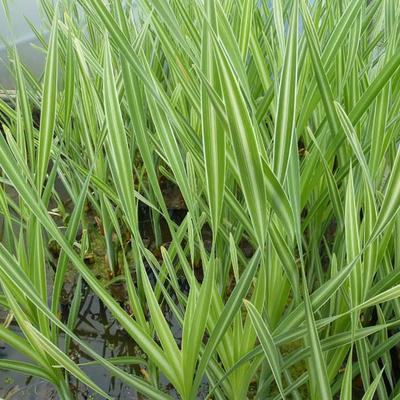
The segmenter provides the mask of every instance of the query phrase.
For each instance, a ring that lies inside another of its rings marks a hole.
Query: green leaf
[[[340,396],[341,399],[346,400],[352,400],[352,391],[353,387],[352,382],[352,359],[353,355],[351,350],[349,354],[343,378]]]
[[[225,130],[218,118],[207,89],[203,85],[202,90],[202,124],[203,146],[206,174],[207,190],[210,207],[211,218],[214,236],[216,236],[222,211],[222,207],[224,195],[225,178],[226,148]],[[219,94],[220,88],[217,65],[213,56],[214,52],[212,38],[209,25],[203,22],[203,43],[201,61],[202,71],[211,86]],[[209,0],[206,3],[207,15],[216,30],[215,10],[213,2]]]
[[[311,359],[309,365],[315,380],[314,385],[318,386],[319,397],[322,399],[327,400],[332,398],[332,396],[328,378],[326,363],[322,350],[314,317],[310,299],[305,281],[303,282],[304,293],[305,313],[306,319],[307,331],[306,342],[309,343],[311,350]]]
[[[215,56],[217,58],[226,113],[229,116],[228,121],[229,128],[237,165],[240,165],[239,176],[240,182],[254,229],[259,246],[264,246],[266,212],[265,207],[265,192],[263,182],[262,166],[259,147],[260,145],[249,114],[244,98],[242,94],[237,80],[225,54],[221,44],[214,37],[215,45]]]
[[[377,388],[383,375],[384,367],[377,375],[374,380],[368,388],[363,397],[362,400],[371,400],[373,399]]]
[[[57,12],[55,12],[54,18],[51,31],[45,68],[43,93],[43,97],[41,107],[41,115],[39,135],[39,141],[37,153],[36,187],[41,192],[48,166],[54,131],[56,122],[57,102],[58,61],[58,33]]]
[[[394,219],[398,212],[400,208],[400,150],[396,150],[396,156],[388,184],[386,190],[384,198],[378,215],[377,220],[370,237],[369,242],[374,241],[378,235],[380,235],[383,231],[390,223]]]
[[[288,162],[290,155],[290,150],[295,132],[297,85],[297,71],[298,67],[297,63],[298,21],[298,4],[296,0],[292,4],[292,12],[290,22],[290,29],[286,46],[284,62],[280,79],[277,109],[275,119],[273,159],[273,169],[279,181],[283,183],[287,174]]]
[[[254,328],[260,341],[262,347],[275,379],[282,397],[285,398],[283,386],[281,376],[282,371],[280,359],[281,358],[276,345],[266,322],[264,322],[261,316],[257,310],[251,302],[245,301],[245,304],[247,308]]]
[[[125,133],[125,130],[120,109],[117,91],[115,85],[115,80],[111,57],[110,46],[106,38],[104,69],[104,93],[105,113],[108,132],[107,141],[107,151],[110,161],[111,170],[118,194],[129,224],[132,233],[136,234],[137,220],[136,202],[134,196],[134,191],[132,173],[132,163],[130,155],[128,151],[128,145]]]

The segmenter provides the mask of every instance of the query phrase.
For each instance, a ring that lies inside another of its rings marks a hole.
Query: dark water
[[[82,302],[76,327],[74,331],[78,336],[98,354],[107,359],[122,356],[131,356],[140,357],[144,356],[140,349],[131,337],[127,335],[100,300],[85,288],[83,292],[87,291],[86,296]],[[60,400],[59,396],[52,384],[37,378],[5,370],[0,370],[0,399],[15,400]],[[88,375],[93,382],[116,400],[135,399],[147,399],[132,388],[127,386],[118,379],[114,378],[107,370],[99,365],[82,366],[82,370]],[[74,398],[78,400],[99,400],[103,398],[71,376],[70,385],[73,391]],[[72,341],[69,356],[77,363],[86,363],[93,360]],[[164,314],[178,343],[181,341],[181,329],[170,310],[165,310]],[[1,344],[0,353],[0,358],[28,361],[12,348],[5,344]],[[179,398],[176,392],[161,375],[160,380],[160,389],[177,399]],[[130,365],[123,368],[130,373],[143,377],[139,365]],[[206,398],[208,384],[204,381],[200,389],[199,398]],[[60,348],[64,348],[65,336],[61,333]],[[12,324],[11,329],[18,333],[20,332],[18,326]],[[68,313],[68,307],[64,307],[64,318]]]
[[[127,335],[100,300],[90,292],[89,288],[84,287],[82,291],[82,301],[76,326],[74,330],[77,335],[98,354],[105,358],[124,356],[145,357],[132,338]],[[6,370],[0,370],[0,399],[11,400],[45,400],[60,399],[52,384],[37,378]],[[87,374],[94,383],[115,399],[141,399],[145,398],[113,376],[100,365],[82,366],[82,370]],[[175,193],[172,189],[167,186],[164,190],[168,201],[172,219],[179,224],[183,219],[186,213],[179,194]],[[140,229],[142,238],[148,241],[151,248],[155,248],[153,228],[147,207],[140,207],[139,211]],[[74,398],[78,400],[90,399],[95,400],[103,398],[71,376],[70,383]],[[76,276],[65,283],[63,293],[67,302],[61,308],[62,315],[61,319],[66,322],[69,311],[69,304],[74,291]],[[77,363],[85,363],[93,360],[72,341],[69,356]],[[0,343],[0,359],[8,359],[26,361],[20,354],[6,344]],[[170,310],[165,309],[164,314],[178,343],[181,341],[181,329]],[[116,284],[110,288],[112,295],[123,305],[126,301],[126,294],[123,285]],[[175,391],[161,375],[160,380],[160,388],[174,398],[178,398]],[[160,220],[161,241],[167,244],[170,240],[170,235],[165,221]],[[123,367],[127,372],[143,377],[140,366],[135,365]],[[200,398],[205,398],[207,391],[207,385],[205,381],[201,388]],[[52,271],[50,268],[48,277],[49,295],[52,287]],[[57,188],[63,198],[67,197],[65,189],[57,182],[61,188]],[[60,333],[60,349],[64,348],[65,337]],[[149,268],[148,272],[150,280],[155,284],[155,278]],[[9,328],[20,334],[18,326],[14,324]],[[0,310],[0,321],[4,320],[4,316]],[[97,265],[100,269],[107,266]],[[0,233],[2,220],[0,215]]]
[[[131,337],[127,335],[100,300],[91,293],[88,293],[81,307],[75,333],[98,354],[105,358],[109,358],[121,356],[134,356],[139,357],[143,355]],[[12,371],[0,370],[0,398],[10,400],[44,400],[59,399],[57,393],[52,384],[37,378],[20,374]],[[83,371],[102,389],[115,399],[141,399],[145,398],[119,380],[115,378],[101,366],[91,365],[82,367]],[[70,383],[75,398],[80,400],[89,399],[103,399],[71,375]],[[71,343],[70,357],[77,363],[85,363],[93,360],[76,345]],[[25,360],[19,353],[3,343],[0,350],[0,358],[6,359]],[[178,342],[180,341],[181,331],[179,326],[174,320],[171,313],[167,311],[166,316],[170,321],[171,328]],[[165,380],[161,378],[161,388],[173,397],[178,398],[175,392]],[[126,371],[142,377],[139,365],[125,367]],[[60,348],[64,348],[64,336],[61,334]],[[19,333],[18,326],[11,326],[12,330]],[[63,312],[69,312],[66,308]]]
[[[126,356],[145,357],[132,338],[128,336],[101,301],[92,293],[88,287],[83,287],[82,292],[82,301],[76,326],[74,332],[98,354],[107,359],[114,357]],[[15,400],[45,400],[60,399],[52,384],[37,378],[6,370],[0,370],[0,399]],[[110,375],[108,371],[101,366],[92,365],[81,367],[94,383],[115,399],[146,399],[132,388]],[[103,398],[71,376],[70,383],[75,399],[80,400],[90,399],[95,400]],[[72,342],[69,356],[77,363],[86,363],[93,360],[79,346]],[[16,350],[0,342],[0,358],[27,361]],[[169,309],[165,309],[164,314],[178,343],[181,341],[181,328]],[[116,284],[110,287],[111,294],[123,305],[126,301],[126,294],[123,285]],[[161,375],[160,380],[160,388],[174,398],[178,398],[175,391]],[[65,283],[63,293],[66,299],[71,299],[75,288],[74,281]],[[131,365],[126,367],[120,366],[130,373],[143,377],[139,365]],[[69,312],[69,301],[61,307],[62,314],[61,319],[66,322]],[[142,228],[150,237],[151,233],[147,223],[143,221]],[[60,334],[60,349],[64,348],[65,335]],[[204,384],[202,388],[203,393],[200,398],[205,398],[208,385]],[[154,284],[155,278],[151,270],[148,270],[150,281]],[[14,324],[9,328],[20,334],[18,326]],[[53,280],[49,278],[49,292]],[[5,315],[0,315],[0,320],[4,321]]]
[[[100,355],[106,358],[121,356],[140,356],[140,351],[133,341],[118,325],[98,298],[89,293],[82,304],[77,324],[75,331],[81,339]],[[51,384],[39,379],[10,371],[0,370],[0,398],[17,400],[34,399],[58,399],[57,393]],[[93,381],[107,393],[116,399],[140,399],[135,390],[128,387],[113,377],[103,367],[92,365],[81,367]],[[71,377],[70,383],[76,399],[101,399],[101,396],[96,395],[73,377]],[[78,363],[84,363],[92,360],[81,349],[72,343],[70,356]],[[7,345],[3,345],[0,353],[0,357],[17,360],[23,360],[22,356]],[[126,370],[137,374],[140,371],[134,371],[130,366]],[[64,339],[62,335],[60,346],[64,346]],[[18,332],[18,328],[15,326],[11,328]]]

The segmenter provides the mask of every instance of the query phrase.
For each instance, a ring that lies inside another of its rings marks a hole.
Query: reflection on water
[[[98,354],[105,358],[128,356],[145,357],[141,351],[132,339],[126,333],[99,299],[90,292],[88,288],[84,288],[82,295],[83,299],[75,329],[75,333]],[[16,373],[12,371],[0,370],[0,399],[11,400],[53,400],[60,399],[52,384],[37,378]],[[94,383],[115,399],[146,399],[133,389],[111,375],[102,366],[82,366],[83,371],[91,378]],[[140,232],[143,238],[148,241],[150,249],[155,250],[155,241],[153,229],[148,208],[143,206],[139,209],[140,219]],[[74,393],[74,399],[81,400],[89,399],[94,400],[103,398],[71,376],[70,383]],[[72,298],[75,284],[75,275],[72,280],[66,279],[63,292],[61,310],[63,323],[67,321],[69,312],[69,304]],[[171,191],[168,195],[171,217],[177,224],[181,223],[186,213],[177,195]],[[181,327],[167,306],[163,311],[173,334],[179,346],[181,340]],[[72,342],[69,355],[76,363],[85,363],[93,360],[77,345]],[[0,359],[25,360],[18,352],[6,345],[0,344]],[[114,298],[123,304],[126,300],[126,295],[123,285],[116,284],[109,288]],[[170,240],[170,234],[165,221],[161,219],[160,224],[162,242],[167,245]],[[178,398],[176,392],[161,375],[160,380],[161,389],[174,398]],[[127,372],[143,377],[142,371],[138,365],[124,367]],[[53,271],[49,267],[48,276],[49,296],[51,295],[53,279]],[[205,398],[208,386],[205,380],[200,389],[199,398]],[[155,284],[156,278],[149,267],[148,272],[151,283]],[[93,269],[105,269],[106,265],[94,263]],[[61,333],[59,347],[63,350],[65,338]],[[187,282],[181,281],[183,293],[188,291]],[[19,327],[15,324],[9,327],[19,334]],[[91,225],[96,226],[90,215],[86,215]],[[66,197],[62,187],[58,188],[58,192],[63,193],[62,198]],[[100,245],[105,246],[103,236]],[[104,259],[104,249],[100,258]],[[4,317],[0,315],[0,321],[4,321]],[[175,294],[171,293],[173,299]]]
[[[100,300],[89,291],[82,303],[75,332],[85,342],[98,354],[105,358],[124,356],[134,356],[139,357],[143,354],[139,348],[120,326]],[[10,371],[0,370],[0,399],[9,400],[60,400],[58,395],[52,384],[31,376],[24,375]],[[102,389],[116,400],[135,399],[143,400],[147,398],[139,394],[132,387],[127,387],[124,383],[110,375],[110,373],[101,366],[89,365],[91,366],[82,366],[83,371]],[[70,383],[74,393],[74,399],[81,400],[98,400],[103,399],[77,380],[76,378],[71,376]],[[77,363],[85,363],[93,360],[79,347],[72,342],[69,356]],[[1,344],[0,358],[6,359],[25,360],[23,356],[7,345]],[[169,310],[165,310],[164,312],[173,333],[179,344],[181,339],[181,328]],[[178,398],[176,392],[161,375],[160,382],[161,388],[174,398]],[[143,377],[139,366],[133,365],[123,368],[128,372]],[[200,389],[199,398],[205,398],[208,386],[205,380]],[[68,314],[68,306],[64,306],[62,318],[64,321]],[[59,346],[63,349],[65,336],[61,335]],[[14,325],[9,328],[18,333],[18,327]]]
[[[122,356],[138,356],[140,351],[133,341],[120,327],[98,298],[89,293],[83,302],[75,331],[81,339],[100,355],[106,358]],[[8,371],[0,370],[0,398],[11,400],[44,399],[49,400],[58,398],[57,394],[52,385],[39,379]],[[115,399],[141,399],[134,389],[127,387],[121,382],[113,377],[103,367],[91,365],[82,368],[95,383]],[[80,400],[87,399],[101,399],[72,376],[70,382],[75,394],[75,398]],[[72,343],[70,356],[77,362],[84,363],[92,360],[77,346]],[[0,351],[0,357],[17,360],[24,360],[22,356],[7,345],[3,345]],[[132,373],[140,374],[138,366],[136,371],[131,367],[126,367],[126,370]],[[64,346],[64,337],[61,336],[60,348]],[[68,314],[68,308],[63,308],[64,315]],[[10,327],[18,332],[18,327]]]

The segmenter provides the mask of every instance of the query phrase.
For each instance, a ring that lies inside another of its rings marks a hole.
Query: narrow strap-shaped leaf
[[[362,400],[372,400],[374,397],[375,393],[377,389],[383,374],[384,368],[377,374],[377,375],[374,380],[368,388],[363,397],[362,396]]]
[[[328,400],[332,399],[332,396],[328,379],[326,364],[322,350],[315,322],[311,303],[306,284],[304,280],[304,293],[305,311],[307,330],[308,334],[306,340],[310,344],[311,352],[311,357],[310,368],[313,372],[316,382],[313,383],[318,387],[319,397],[324,400]]]
[[[297,63],[298,19],[298,2],[295,0],[292,6],[292,12],[290,22],[290,31],[286,45],[284,64],[281,75],[280,80],[277,109],[275,119],[274,143],[273,154],[273,169],[278,179],[281,183],[285,180],[292,141],[292,137],[295,133],[294,131],[296,116],[297,78],[297,71],[298,67]]]
[[[347,260],[349,263],[359,255],[361,250],[359,234],[359,224],[358,217],[359,211],[357,210],[352,171],[350,168],[347,186],[345,210],[345,234],[346,246]],[[359,261],[350,275],[350,281],[352,306],[354,306],[360,302],[362,290],[361,271],[361,264]]]
[[[352,351],[350,351],[346,365],[344,373],[340,395],[340,398],[344,400],[352,400],[352,391],[353,387],[352,382]]]
[[[159,305],[148,278],[144,265],[141,262],[140,271],[147,302],[152,320],[155,330],[165,352],[165,356],[169,363],[172,370],[172,374],[168,374],[174,385],[180,393],[183,393],[182,380],[182,373],[181,364],[182,356],[176,343],[171,331]]]
[[[190,397],[194,397],[200,384],[208,364],[217,346],[239,310],[246,295],[251,285],[253,279],[258,268],[260,260],[260,253],[258,250],[253,256],[251,261],[244,272],[241,276],[223,309],[221,315],[216,323],[209,339],[203,353],[198,366]]]
[[[132,172],[132,161],[128,149],[128,145],[127,141],[116,89],[111,57],[110,46],[106,38],[105,55],[104,78],[104,91],[105,113],[108,131],[107,142],[107,148],[113,177],[120,200],[126,214],[131,231],[134,235],[136,233],[137,219],[136,202],[134,196],[134,192]]]
[[[29,104],[29,99],[27,94],[25,80],[23,74],[19,57],[16,48],[15,50],[15,62],[16,76],[18,91],[18,104],[21,106],[17,108],[22,114],[23,121],[24,125],[25,139],[28,155],[28,164],[32,166],[34,165],[35,156],[34,147],[33,125],[32,116],[32,112],[31,108]]]
[[[49,161],[50,152],[53,140],[53,136],[56,120],[57,102],[58,54],[58,34],[57,13],[56,11],[51,31],[47,57],[46,61],[43,92],[43,97],[41,107],[41,118],[39,136],[39,141],[37,155],[36,186],[38,190],[42,190],[42,185],[44,181]]]
[[[285,31],[283,14],[282,5],[282,1],[278,0],[273,0],[272,3],[273,13],[273,17],[275,26],[277,41],[279,45],[280,52],[280,56],[284,59],[285,49]]]
[[[285,398],[281,375],[282,370],[280,364],[280,355],[277,348],[267,324],[263,320],[260,314],[253,304],[248,301],[244,301],[250,316],[251,321],[259,339],[264,352],[271,369],[280,392],[283,398]]]
[[[46,372],[43,368],[39,367],[34,364],[26,362],[9,359],[4,360],[0,360],[0,369],[10,371],[12,371],[29,376],[44,379],[51,382],[51,378]]]
[[[280,232],[278,227],[274,221],[271,221],[269,228],[272,243],[275,250],[282,264],[282,268],[283,268],[292,288],[296,301],[299,301],[300,297],[299,279],[299,275],[295,259],[288,245],[285,241],[284,238]]]
[[[187,175],[182,151],[179,145],[176,134],[171,125],[168,117],[164,112],[157,104],[150,95],[148,99],[149,108],[153,118],[154,124],[156,128],[158,137],[163,149],[168,162],[180,189],[186,205],[190,208],[193,203],[190,189],[189,188]]]
[[[370,192],[372,189],[372,182],[370,173],[364,154],[362,147],[355,132],[355,130],[351,123],[349,118],[339,103],[335,102],[335,106],[337,110],[340,123],[343,130],[346,135],[356,157],[359,162],[365,178],[365,182],[368,184]]]
[[[302,14],[304,22],[306,36],[309,49],[316,78],[321,96],[326,112],[327,117],[331,130],[334,135],[339,133],[340,126],[334,105],[334,100],[332,92],[319,54],[320,48],[314,26],[305,1],[302,0]]]
[[[205,277],[199,291],[197,301],[194,308],[194,312],[190,319],[188,319],[186,330],[188,334],[185,339],[183,335],[182,346],[182,368],[190,373],[187,380],[188,383],[192,384],[193,380],[193,375],[198,357],[199,357],[200,349],[205,331],[209,314],[212,297],[212,292],[215,286],[215,271],[217,266],[214,260],[212,258],[208,265]],[[193,285],[190,290],[193,291],[197,290],[195,286]],[[192,283],[197,283],[194,278]],[[185,323],[186,321],[186,314],[185,316]],[[187,393],[189,396],[190,392]]]
[[[216,111],[209,96],[207,88],[202,85],[202,124],[203,148],[205,161],[207,189],[210,207],[211,218],[213,229],[214,237],[217,233],[221,215],[224,196],[225,176],[225,161],[226,147],[225,130],[218,118]],[[213,56],[214,52],[211,32],[208,24],[204,21],[203,26],[203,34],[202,57],[201,63],[204,76],[209,82],[212,88],[218,93],[220,90],[218,75],[217,65]],[[206,3],[207,15],[216,30],[216,24],[214,4],[213,1],[207,0]]]
[[[337,186],[337,182],[334,177],[332,172],[327,163],[326,159],[325,159],[315,137],[310,129],[307,129],[308,133],[312,140],[320,156],[324,169],[328,185],[329,194],[331,199],[332,206],[339,225],[342,227],[344,226],[344,214],[343,205],[340,197],[339,190]]]
[[[71,245],[76,236],[79,226],[81,220],[90,179],[92,175],[92,171],[90,171],[87,176],[79,196],[77,200],[67,228],[66,237]],[[61,250],[58,260],[57,267],[54,279],[51,306],[52,313],[57,313],[60,301],[60,297],[63,285],[65,273],[66,273],[68,258],[66,252]]]
[[[245,62],[246,59],[249,43],[253,20],[255,0],[244,0],[242,6],[242,15],[239,36],[239,45],[242,57]]]
[[[377,219],[376,223],[370,236],[369,241],[375,240],[376,238],[395,217],[400,209],[400,151],[398,148],[396,151],[396,156],[390,177],[385,194]]]
[[[215,54],[218,61],[219,72],[224,100],[226,112],[228,116],[228,122],[237,165],[240,165],[239,174],[240,182],[257,239],[259,246],[264,246],[266,212],[265,205],[265,191],[263,183],[262,167],[259,148],[260,144],[258,140],[242,94],[237,80],[219,41],[214,39],[215,47]]]

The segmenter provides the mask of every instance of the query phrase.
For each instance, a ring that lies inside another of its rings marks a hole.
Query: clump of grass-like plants
[[[161,375],[184,400],[200,398],[200,387],[206,382],[209,399],[353,398],[355,377],[362,385],[357,390],[366,398],[393,399],[400,395],[399,372],[392,360],[400,340],[400,153],[398,148],[400,121],[400,3],[390,0],[261,0],[140,0],[136,2],[93,0],[40,0],[43,16],[50,31],[49,41],[40,31],[36,33],[47,59],[42,79],[35,78],[12,47],[8,50],[18,92],[11,102],[0,101],[3,128],[0,137],[0,212],[2,220],[0,263],[1,307],[9,314],[8,323],[0,326],[0,340],[17,349],[26,361],[0,359],[0,367],[45,379],[55,385],[62,399],[74,398],[68,379],[71,375],[105,398],[110,398],[70,357],[71,342],[81,347],[107,373],[151,399],[171,399],[161,384]],[[82,285],[88,286],[142,351],[140,357],[106,359],[94,351],[74,330],[81,301]],[[86,215],[89,207],[104,238],[108,275],[126,287],[126,308],[85,260],[90,242]],[[72,268],[78,279],[67,320],[60,319],[60,299],[67,272]],[[182,221],[173,217],[161,181],[177,189],[187,210]],[[142,208],[147,208],[155,240],[151,248],[140,230]],[[164,315],[167,308],[182,331],[178,336]],[[143,374],[128,373],[123,364],[140,364]],[[58,256],[49,251],[49,241],[58,246]],[[32,116],[35,109],[40,111],[40,122]]]

